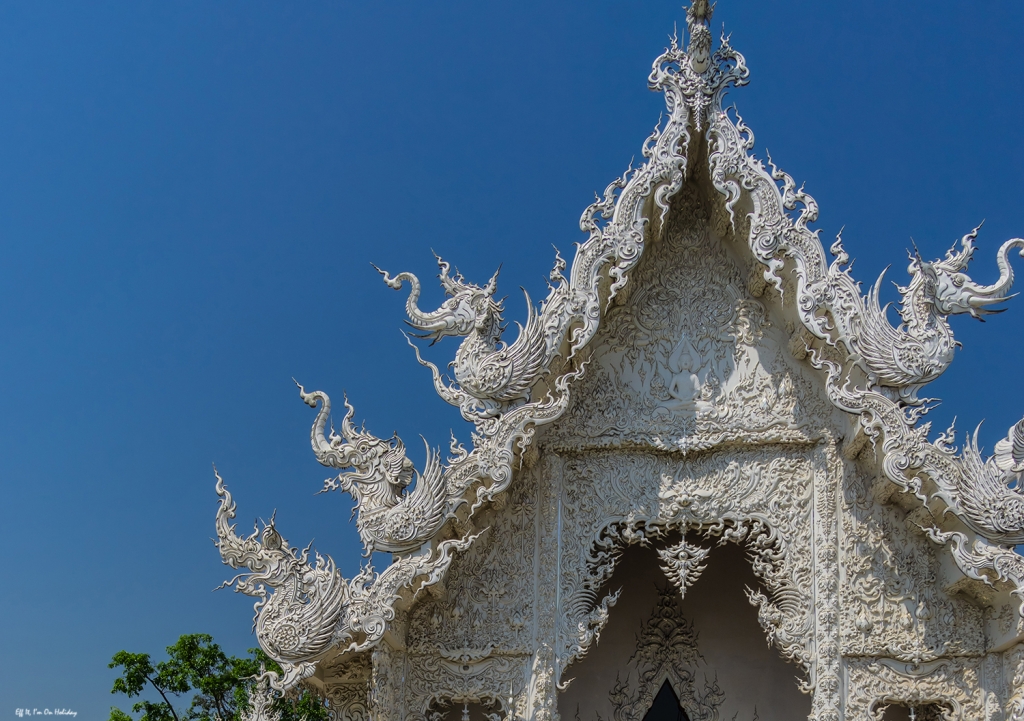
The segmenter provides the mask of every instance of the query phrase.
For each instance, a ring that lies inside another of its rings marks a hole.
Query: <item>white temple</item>
[[[334,719],[482,719],[620,721],[944,719],[1024,721],[1024,559],[1012,550],[1024,541],[1024,420],[1012,427],[991,458],[981,457],[975,437],[931,432],[918,391],[948,367],[956,347],[947,316],[966,313],[979,317],[1006,298],[1014,276],[1008,259],[1024,240],[1010,239],[996,253],[1000,279],[984,287],[966,275],[977,232],[968,233],[941,261],[912,258],[896,326],[879,305],[877,283],[863,296],[838,238],[828,258],[814,229],[818,206],[786,173],[753,157],[753,134],[734,111],[723,108],[723,93],[748,81],[746,62],[724,37],[713,51],[708,2],[697,0],[687,13],[688,43],[671,45],[653,64],[649,87],[665,95],[667,116],[642,147],[643,164],[614,181],[581,218],[587,236],[569,266],[557,256],[548,295],[506,346],[496,277],[480,287],[439,264],[447,301],[431,313],[420,309],[417,277],[380,271],[389,287],[408,291],[408,320],[425,338],[461,337],[449,379],[428,361],[436,391],[474,426],[472,447],[429,452],[425,467],[415,469],[400,438],[380,439],[356,426],[351,405],[328,433],[331,404],[326,392],[299,392],[317,412],[310,439],[317,459],[340,474],[326,484],[357,499],[357,528],[366,551],[393,553],[391,565],[344,579],[330,559],[292,548],[272,524],[244,539],[234,532],[235,504],[219,477],[218,547],[225,563],[242,571],[235,589],[256,597],[258,643],[285,671],[263,677],[266,693],[285,693],[303,683],[327,697]]]

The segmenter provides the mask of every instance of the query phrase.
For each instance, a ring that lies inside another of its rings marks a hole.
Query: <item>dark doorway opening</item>
[[[684,669],[686,680],[663,672],[660,667],[641,683],[637,666],[628,662],[637,650],[638,633],[658,604],[666,579],[656,547],[627,546],[601,593],[623,589],[597,644],[563,673],[561,680],[576,678],[558,697],[561,719],[588,721],[613,718],[624,702],[609,696],[614,689],[626,694],[629,714],[618,713],[623,718],[643,719],[666,677],[679,684],[673,688],[693,721],[705,700],[716,709],[720,719],[750,720],[770,709],[773,718],[806,719],[811,713],[811,697],[800,692],[793,677],[798,673],[766,640],[754,606],[748,600],[744,588],[762,589],[741,546],[734,542],[712,549],[707,569],[685,595],[673,617],[677,633],[692,625],[702,660]]]
[[[645,715],[642,721],[691,721],[680,705],[678,698],[667,679],[661,687],[653,702],[649,711]]]

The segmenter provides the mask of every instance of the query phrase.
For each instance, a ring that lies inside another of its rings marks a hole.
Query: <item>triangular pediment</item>
[[[555,423],[545,437],[553,445],[575,449],[626,445],[687,453],[733,443],[806,443],[816,441],[823,426],[847,424],[826,399],[823,376],[799,359],[807,355],[796,330],[799,320],[788,317],[777,293],[763,282],[761,269],[742,245],[736,244],[728,224],[715,221],[725,215],[724,199],[698,172],[707,159],[689,163],[693,173],[671,199],[663,222],[651,224],[643,255],[612,304],[604,311],[600,328],[586,350],[587,369],[570,390],[572,397],[564,417]]]

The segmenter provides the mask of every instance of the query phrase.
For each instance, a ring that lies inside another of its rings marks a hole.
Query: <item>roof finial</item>
[[[715,5],[707,0],[694,0],[687,10],[687,21],[692,24],[695,21],[707,23],[711,20]]]
[[[690,38],[687,50],[691,67],[696,73],[704,73],[710,65],[710,60],[712,39],[709,25],[715,6],[707,0],[694,0],[687,10],[687,21]]]

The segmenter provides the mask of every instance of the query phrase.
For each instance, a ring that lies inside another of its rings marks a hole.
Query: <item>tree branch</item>
[[[172,704],[171,704],[163,690],[153,679],[146,675],[145,678],[159,693],[170,710],[175,721],[180,721],[180,720]]]

